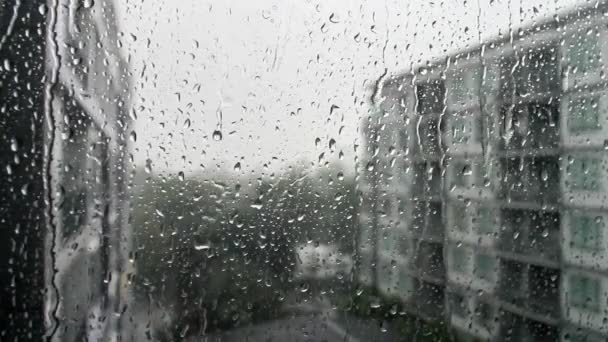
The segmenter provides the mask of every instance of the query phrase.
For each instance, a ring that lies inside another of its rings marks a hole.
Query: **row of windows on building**
[[[568,304],[572,307],[586,311],[597,312],[600,308],[599,303],[601,302],[602,284],[599,278],[589,276],[581,274],[572,274],[569,276],[568,287],[566,294]],[[492,255],[481,253],[474,253],[473,260],[473,270],[469,269],[470,263],[468,262],[471,257],[467,248],[461,246],[451,248],[450,260],[452,264],[450,270],[461,275],[467,276],[472,273],[477,278],[483,281],[487,281],[492,282],[496,281],[496,271],[498,267],[498,259]]]

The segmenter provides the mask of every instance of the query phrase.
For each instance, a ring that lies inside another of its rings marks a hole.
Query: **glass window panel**
[[[572,100],[568,102],[568,111],[569,115],[568,122],[569,131],[573,133],[578,133],[592,131],[596,131],[601,128],[599,121],[599,97],[592,97],[588,98],[581,98]]]
[[[571,217],[571,227],[572,241],[575,248],[587,251],[598,251],[602,249],[602,236],[603,218],[600,216],[593,216],[589,214],[582,214],[574,213]]]
[[[598,280],[590,277],[579,275],[574,275],[570,277],[569,296],[569,303],[574,307],[585,310],[593,311],[597,311],[599,307],[600,293],[601,284]]]
[[[580,157],[574,157],[572,162],[568,167],[569,180],[571,189],[576,190],[591,191],[596,192],[602,190],[601,172],[601,164],[600,160],[594,158]]]
[[[491,256],[483,254],[477,254],[475,260],[475,272],[478,277],[485,280],[491,280],[494,278],[495,266],[495,258]]]
[[[467,258],[467,254],[465,249],[461,247],[453,247],[452,250],[452,268],[455,272],[460,273],[466,273],[467,265],[468,262]]]
[[[495,212],[493,209],[486,207],[480,207],[477,213],[476,222],[475,226],[477,227],[477,232],[480,234],[490,234],[495,232]]]
[[[595,69],[600,66],[601,55],[598,40],[598,36],[591,31],[591,34],[580,34],[571,37],[570,42],[567,46],[567,63],[577,72],[587,72]]]

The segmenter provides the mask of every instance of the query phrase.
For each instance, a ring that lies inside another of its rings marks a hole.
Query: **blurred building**
[[[126,277],[130,270],[128,254],[131,236],[127,220],[127,195],[130,119],[128,113],[130,94],[128,65],[120,49],[121,39],[112,0],[84,1],[26,1],[0,0],[3,34],[0,40],[0,53],[3,66],[0,76],[1,117],[0,121],[2,168],[0,199],[2,222],[2,271],[0,295],[2,302],[2,340],[39,340],[46,336],[49,341],[115,340],[119,334],[126,295]]]
[[[535,25],[511,31],[505,36],[384,79],[373,102],[373,112],[362,125],[366,142],[360,189],[363,193],[360,218],[358,278],[361,283],[377,288],[384,296],[400,299],[412,313],[429,320],[446,320],[462,340],[600,341],[608,338],[608,235],[605,224],[608,220],[608,94],[605,74],[608,69],[608,5],[603,4],[570,12]]]

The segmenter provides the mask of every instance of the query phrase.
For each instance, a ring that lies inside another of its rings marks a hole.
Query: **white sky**
[[[354,145],[360,137],[357,131],[361,117],[366,114],[364,85],[375,80],[386,66],[390,73],[467,46],[478,44],[478,15],[479,11],[483,40],[509,31],[509,21],[516,27],[555,14],[558,10],[589,2],[570,0],[481,0],[477,1],[351,0],[221,0],[213,1],[191,0],[123,0],[118,3],[122,28],[127,38],[134,79],[134,106],[138,112],[135,158],[140,167],[149,157],[156,171],[199,173],[205,165],[205,171],[233,170],[233,164],[241,163],[241,172],[259,174],[265,163],[270,171],[284,169],[290,165],[316,163],[320,154],[325,152],[325,160],[335,163],[341,150],[345,153],[341,167],[346,174],[354,170]],[[222,141],[214,141],[211,136],[218,124],[217,109],[222,111]],[[327,143],[333,138],[336,142],[335,152],[331,152]],[[381,53],[388,34],[388,41],[384,61]],[[314,144],[317,138],[322,139],[319,148]],[[340,107],[330,115],[332,105]]]

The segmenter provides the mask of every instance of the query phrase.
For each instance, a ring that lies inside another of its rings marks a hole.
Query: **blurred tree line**
[[[296,247],[303,244],[332,244],[345,253],[352,253],[354,246],[354,218],[356,207],[354,180],[331,168],[309,173],[292,168],[290,172],[271,177],[214,179],[173,177],[150,176],[135,186],[136,191],[132,201],[131,225],[134,232],[134,240],[136,273],[134,287],[138,302],[148,302],[151,310],[164,310],[170,317],[162,339],[171,340],[228,329],[248,323],[276,318],[281,315],[285,298],[298,291],[299,284],[293,279],[296,262]]]

